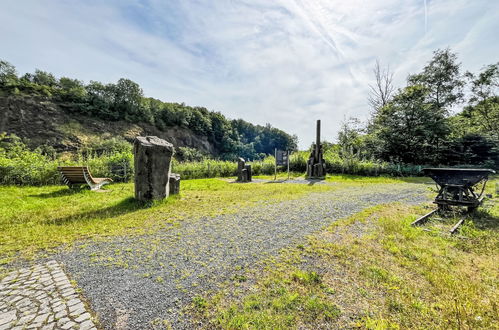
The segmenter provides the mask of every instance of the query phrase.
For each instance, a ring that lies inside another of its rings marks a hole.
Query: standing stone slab
[[[134,156],[135,178],[135,198],[142,201],[159,200],[168,197],[169,193],[169,185],[171,165],[172,158],[174,154],[174,148],[172,144],[155,136],[148,136],[144,137],[138,136],[134,142]]]
[[[180,174],[175,173],[171,173],[169,179],[169,193],[172,194],[179,194],[180,192]]]
[[[245,164],[245,160],[242,158],[238,158],[237,178],[237,182],[251,182],[252,180],[252,176],[251,165],[247,164]]]

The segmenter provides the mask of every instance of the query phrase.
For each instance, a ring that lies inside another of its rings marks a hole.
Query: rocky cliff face
[[[64,104],[56,104],[45,98],[37,96],[0,96],[0,132],[12,133],[29,140],[28,145],[34,147],[44,144],[52,146],[59,151],[75,151],[93,141],[102,140],[114,137],[121,137],[131,142],[137,135],[155,135],[170,142],[176,147],[188,147],[195,148],[205,153],[216,154],[216,150],[206,137],[197,135],[187,128],[171,127],[161,131],[155,126],[145,123],[133,123],[122,121],[107,121],[96,118],[79,115],[64,109]]]

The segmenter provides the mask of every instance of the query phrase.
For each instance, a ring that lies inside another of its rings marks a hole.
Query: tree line
[[[104,84],[97,81],[91,81],[87,84],[80,80],[66,77],[57,78],[51,73],[37,69],[34,73],[29,73],[19,76],[14,66],[6,61],[0,60],[0,89],[6,95],[41,95],[49,98],[67,110],[77,113],[112,121],[123,120],[131,122],[144,122],[154,125],[162,130],[172,126],[187,128],[199,135],[206,136],[215,147],[221,159],[232,159],[239,157],[254,159],[262,158],[266,155],[273,154],[274,148],[293,151],[297,149],[297,137],[289,134],[268,124],[264,126],[260,125],[254,125],[241,119],[231,120],[219,112],[211,111],[203,107],[194,107],[179,103],[166,102],[150,97],[145,97],[143,91],[137,83],[129,79],[121,78],[115,83]]]
[[[375,83],[370,86],[370,94],[368,100],[371,107],[371,117],[365,125],[355,118],[346,119],[338,136],[338,151],[345,157],[367,158],[402,164],[441,165],[476,165],[499,168],[499,62],[485,66],[479,73],[463,72],[457,56],[450,49],[436,50],[432,58],[419,73],[408,75],[406,86],[396,89],[393,85],[393,75],[388,67],[382,68],[378,61],[374,69]]]

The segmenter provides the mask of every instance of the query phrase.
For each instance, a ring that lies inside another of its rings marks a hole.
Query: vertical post
[[[317,120],[316,133],[316,137],[315,154],[315,159],[317,162],[319,158],[320,140],[320,128],[321,130],[320,120]]]
[[[124,169],[123,182],[127,182],[128,181],[127,178],[127,162],[125,161],[123,161]]]
[[[275,148],[275,170],[274,181],[276,181],[277,173],[277,148]]]
[[[287,167],[288,177],[288,181],[290,178],[290,158],[289,160],[290,153],[288,149],[287,154]]]

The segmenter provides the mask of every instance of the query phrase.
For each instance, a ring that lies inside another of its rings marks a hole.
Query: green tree
[[[434,51],[432,60],[423,68],[421,73],[409,76],[408,81],[410,85],[420,85],[425,86],[428,92],[427,95],[428,99],[439,109],[444,108],[448,109],[453,105],[462,100],[463,96],[463,87],[465,83],[463,77],[460,72],[460,63],[457,62],[457,55],[453,53],[449,49],[439,50]]]
[[[57,85],[57,80],[54,75],[48,72],[37,69],[36,69],[34,74],[31,77],[33,83],[43,86],[54,87]]]
[[[341,128],[338,134],[338,143],[340,156],[344,158],[349,158],[362,157],[363,149],[363,141],[364,137],[362,124],[358,118],[350,117],[342,122]]]
[[[117,118],[123,118],[127,120],[140,120],[141,107],[141,103],[143,96],[143,92],[138,84],[129,79],[122,78],[113,86],[114,92],[114,102],[113,107]]]
[[[489,65],[483,69],[484,70],[477,75],[473,75],[472,73],[467,73],[467,77],[471,79],[471,92],[472,94],[469,100],[469,106],[463,111],[463,115],[469,118],[471,123],[477,126],[483,134],[495,136],[494,137],[499,139],[499,61],[498,63]]]
[[[382,108],[375,119],[375,134],[379,145],[379,156],[385,160],[396,162],[422,164],[428,162],[439,163],[439,142],[450,133],[444,110],[437,108],[436,104],[427,102],[430,91],[424,86],[417,85],[407,87],[399,91],[388,105]]]
[[[16,70],[14,66],[8,62],[6,61],[0,60],[0,87],[9,87],[17,85],[17,83],[18,79]]]
[[[84,85],[82,81],[65,77],[61,77],[58,82],[59,89],[58,93],[62,100],[72,102],[80,102],[84,101],[87,95],[87,92]]]

